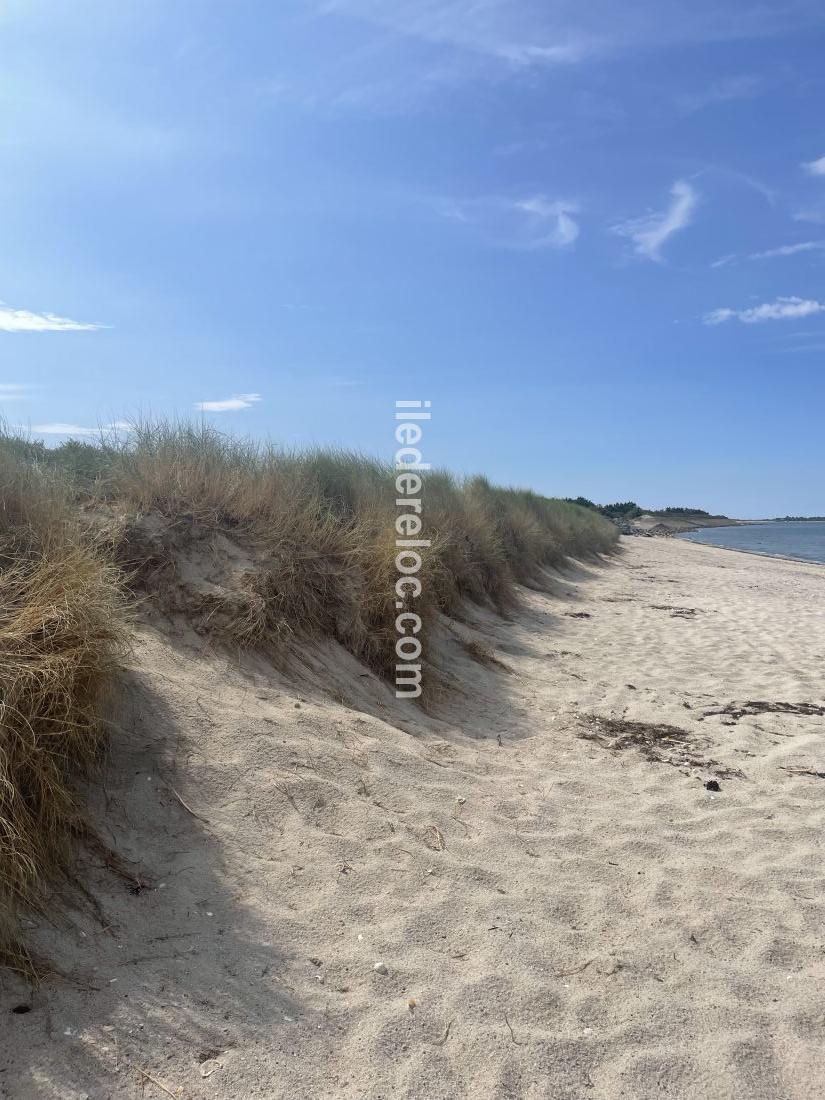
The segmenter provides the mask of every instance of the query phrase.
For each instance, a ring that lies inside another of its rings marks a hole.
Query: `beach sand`
[[[554,579],[551,594],[527,591],[512,622],[481,611],[424,643],[441,654],[456,681],[429,715],[405,703],[334,644],[306,652],[300,676],[277,674],[261,659],[238,660],[199,651],[184,631],[140,630],[96,813],[105,839],[128,861],[140,883],[120,880],[92,854],[80,858],[79,876],[90,898],[69,894],[70,916],[64,927],[32,921],[31,939],[61,970],[32,994],[6,975],[0,990],[0,1094],[10,1098],[150,1097],[276,1098],[554,1098],[809,1098],[825,1096],[825,865],[825,733],[822,714],[776,710],[777,703],[823,706],[825,567],[766,559],[674,540],[623,539],[623,555],[604,565],[581,565]],[[461,640],[483,641],[508,668],[471,661]]]

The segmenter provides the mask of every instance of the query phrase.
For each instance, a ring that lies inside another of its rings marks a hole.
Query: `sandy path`
[[[573,570],[550,595],[526,592],[524,612],[512,623],[479,614],[477,629],[513,671],[480,667],[449,637],[441,642],[465,691],[442,703],[435,718],[397,709],[389,692],[334,646],[312,656],[300,690],[255,661],[243,670],[145,631],[129,676],[127,723],[106,779],[107,818],[117,848],[158,887],[134,891],[94,865],[83,871],[102,912],[76,912],[68,929],[33,932],[73,980],[49,982],[32,997],[5,979],[0,1000],[0,1087],[9,1098],[100,1097],[480,1098],[812,1098],[824,1095],[825,870],[822,863],[825,780],[793,769],[825,772],[823,717],[782,713],[713,713],[736,701],[823,704],[825,568],[763,559],[682,542],[635,539],[614,565]],[[611,728],[596,718],[677,726],[663,743],[642,727]],[[627,731],[646,743],[612,752],[609,742]],[[350,706],[334,703],[312,683],[330,685]]]

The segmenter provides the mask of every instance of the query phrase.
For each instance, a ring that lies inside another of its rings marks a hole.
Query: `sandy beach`
[[[430,714],[395,700],[389,687],[334,644],[306,651],[300,672],[288,677],[257,658],[238,659],[207,652],[186,631],[140,627],[97,811],[106,838],[132,869],[134,881],[123,881],[90,853],[82,857],[68,923],[30,927],[32,941],[60,970],[34,992],[3,976],[0,1094],[13,1100],[133,1097],[289,1098],[293,1100],[650,1098],[786,1100],[824,1095],[825,929],[823,688],[825,567],[763,558],[678,541],[635,538],[608,564],[577,566],[553,578],[552,592],[522,591],[523,606],[511,622],[475,609],[434,638],[455,678]],[[486,646],[499,663],[478,664],[466,651],[468,641]]]

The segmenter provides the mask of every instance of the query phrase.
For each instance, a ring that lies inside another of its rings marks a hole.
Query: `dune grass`
[[[250,599],[239,616],[237,637],[258,645],[268,640],[274,648],[293,635],[333,638],[384,675],[394,666],[396,489],[393,467],[361,454],[334,450],[288,452],[226,437],[207,424],[137,423],[128,441],[115,451],[99,491],[133,512],[158,512],[167,517],[219,528],[255,545],[261,566],[251,582]],[[422,593],[414,607],[426,622],[439,612],[457,616],[467,601],[505,611],[514,606],[518,584],[541,586],[543,569],[560,566],[567,560],[612,552],[617,542],[616,528],[591,510],[523,490],[497,488],[481,477],[460,480],[443,471],[424,475],[423,500],[424,534],[433,544],[423,555]]]
[[[120,579],[118,571],[80,526],[66,479],[56,471],[22,460],[0,438],[0,958],[22,968],[28,964],[18,936],[18,914],[26,908],[43,906],[48,879],[67,863],[72,839],[86,830],[76,786],[97,762],[104,737],[100,710],[122,642]]]
[[[92,770],[105,740],[101,712],[116,660],[124,644],[123,591],[126,582],[162,609],[179,564],[176,559],[190,542],[222,535],[243,548],[255,566],[244,573],[218,616],[213,601],[203,622],[233,643],[286,655],[296,639],[335,639],[375,671],[389,676],[395,666],[395,472],[389,465],[360,454],[333,450],[290,452],[227,437],[206,424],[138,422],[125,441],[71,442],[53,450],[0,431],[0,946],[8,958],[17,943],[15,919],[22,907],[42,905],[48,879],[66,863],[73,839],[87,830],[76,783]],[[470,602],[505,612],[516,604],[518,584],[542,586],[546,567],[610,552],[617,546],[617,528],[591,510],[526,491],[493,487],[485,478],[457,479],[442,471],[425,475],[423,495],[424,534],[433,544],[423,555],[422,596],[411,605],[427,624],[441,613],[459,617]],[[156,536],[149,570],[132,535],[149,518]]]
[[[72,480],[77,492],[119,514],[128,533],[137,518],[148,514],[162,517],[180,531],[220,531],[254,549],[256,567],[209,622],[235,642],[283,652],[292,637],[333,637],[382,675],[395,665],[395,473],[390,465],[362,454],[332,449],[292,452],[227,436],[206,423],[137,421],[126,439],[101,439],[97,444],[73,441],[51,450],[21,440],[7,441],[40,470],[59,470]],[[467,601],[506,611],[514,606],[518,584],[541,586],[544,568],[561,566],[566,560],[611,552],[617,544],[616,528],[592,510],[525,490],[494,487],[483,477],[457,479],[444,471],[424,475],[424,534],[433,544],[423,555],[422,592],[414,608],[427,623],[439,612],[459,616]],[[129,538],[123,558],[159,605],[172,587],[161,582],[164,565],[167,578],[175,576],[175,549],[169,544],[147,573],[139,544],[130,558]]]

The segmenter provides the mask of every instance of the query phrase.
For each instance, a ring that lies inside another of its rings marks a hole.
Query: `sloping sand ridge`
[[[336,646],[308,651],[301,681],[277,673],[261,659],[234,660],[205,650],[195,638],[143,628],[126,680],[121,725],[100,797],[97,819],[135,876],[125,881],[87,856],[79,872],[89,902],[74,909],[69,927],[32,929],[33,939],[63,972],[33,992],[5,977],[0,1008],[0,1088],[9,1098],[133,1096],[343,1098],[818,1097],[824,1094],[825,877],[821,857],[825,802],[822,665],[825,654],[825,569],[676,542],[637,539],[608,567],[581,566],[556,579],[552,594],[523,592],[524,607],[512,623],[473,610],[474,628],[459,624],[430,642],[446,649],[457,684],[428,714],[396,703],[389,688]],[[472,661],[459,639],[483,642],[507,668]]]

